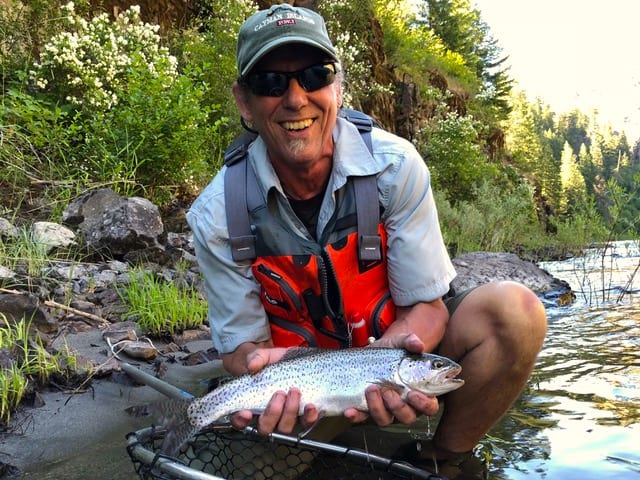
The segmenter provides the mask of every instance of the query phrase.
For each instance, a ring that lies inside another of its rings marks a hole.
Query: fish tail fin
[[[175,456],[183,445],[194,435],[198,432],[199,428],[191,424],[188,414],[188,408],[192,401],[182,400],[167,399],[154,403],[151,408],[152,414],[166,430],[165,436],[161,448],[161,452],[166,455]]]

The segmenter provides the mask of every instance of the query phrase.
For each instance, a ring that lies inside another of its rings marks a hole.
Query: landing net
[[[127,450],[136,472],[142,480],[154,479],[169,480],[224,480],[235,479],[268,480],[310,480],[421,479],[436,480],[442,477],[400,461],[386,458],[357,449],[275,433],[267,437],[259,435],[256,429],[249,427],[240,432],[229,426],[216,426],[200,431],[181,451],[177,457],[167,457],[159,453],[164,434],[161,428],[150,427],[131,433],[127,437]]]

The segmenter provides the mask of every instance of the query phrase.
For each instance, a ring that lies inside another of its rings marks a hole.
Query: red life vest
[[[379,338],[395,318],[395,308],[389,293],[385,254],[378,262],[362,262],[358,260],[356,231],[337,242],[327,245],[319,254],[258,256],[252,266],[253,274],[261,286],[261,299],[270,321],[272,340],[276,346],[316,346],[326,348],[333,348],[367,345],[369,337]],[[384,243],[386,236],[381,225],[379,231]]]

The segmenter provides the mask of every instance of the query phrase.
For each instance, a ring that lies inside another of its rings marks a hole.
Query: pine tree
[[[586,204],[587,198],[585,182],[577,162],[577,158],[568,142],[565,143],[562,154],[560,175],[562,188],[561,201],[561,212],[567,215],[577,211]]]

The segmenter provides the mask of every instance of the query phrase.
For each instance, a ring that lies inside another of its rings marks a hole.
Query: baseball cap
[[[277,4],[266,10],[259,11],[246,20],[239,30],[237,52],[237,64],[239,73],[241,77],[247,74],[255,66],[258,61],[271,51],[280,46],[293,43],[301,43],[317,48],[327,54],[331,59],[338,61],[337,54],[328,34],[324,20],[320,15],[311,10],[286,4]]]

